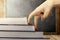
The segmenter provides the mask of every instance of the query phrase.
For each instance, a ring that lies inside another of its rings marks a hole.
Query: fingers
[[[31,24],[31,21],[35,14],[35,12],[33,12],[29,15],[28,20],[28,24]]]
[[[49,16],[53,16],[52,11],[51,11]]]
[[[41,20],[44,21],[46,21],[44,20],[50,16],[52,16],[52,13],[50,8],[46,10],[45,9],[44,15],[41,16]]]
[[[34,19],[34,23],[35,29],[39,29],[37,28],[38,26],[38,22],[39,16],[35,16]]]
[[[32,23],[31,22],[31,19],[35,16],[40,16],[40,12],[43,11],[43,6],[41,5],[39,6],[29,15],[28,20],[28,24]]]
[[[29,15],[28,20],[28,24],[30,24],[32,19],[34,16],[38,16],[39,15],[39,11],[36,9]]]

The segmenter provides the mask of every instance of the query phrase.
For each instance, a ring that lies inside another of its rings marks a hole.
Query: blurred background
[[[29,14],[37,7],[45,1],[46,0],[7,0],[6,3],[6,11],[7,9],[6,13],[6,17],[7,17],[10,18],[8,17],[13,18],[17,18],[24,17],[28,17]],[[54,16],[52,16],[45,20],[47,21],[43,22],[39,19],[38,29],[41,31],[48,32],[55,32],[56,30],[56,29],[55,25],[56,27],[55,22],[55,8],[52,9],[53,15]],[[34,17],[32,20],[32,24],[34,19]]]

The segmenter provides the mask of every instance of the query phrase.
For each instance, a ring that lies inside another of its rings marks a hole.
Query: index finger
[[[28,20],[28,24],[31,24],[31,21],[34,16],[36,16],[37,12],[38,11],[34,11],[29,15]]]

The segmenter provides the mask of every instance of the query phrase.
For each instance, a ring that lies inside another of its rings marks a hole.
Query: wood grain
[[[44,35],[44,38],[50,38],[50,40],[60,40],[60,35]]]
[[[56,30],[58,35],[60,35],[60,8],[56,8]]]
[[[4,18],[5,16],[5,0],[0,0],[0,18]]]

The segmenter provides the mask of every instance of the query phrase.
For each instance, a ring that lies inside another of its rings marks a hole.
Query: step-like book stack
[[[27,18],[25,17],[21,18],[0,18],[0,40],[34,40],[38,39],[36,40],[43,39],[44,40],[43,36],[43,32],[35,32],[34,26],[32,25],[27,25]],[[45,37],[45,39],[46,39],[46,38]]]

